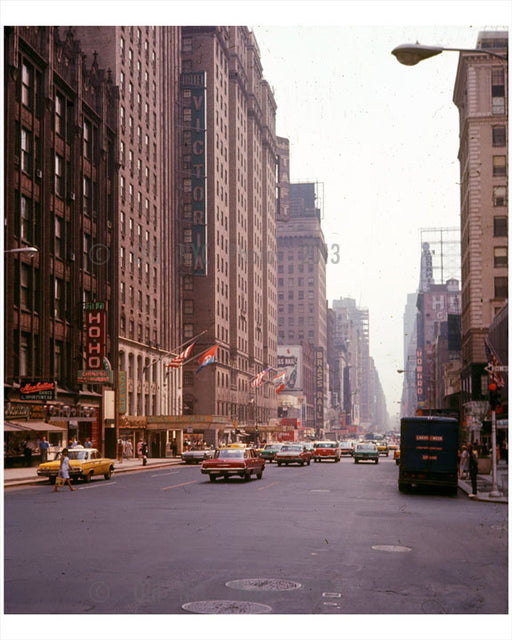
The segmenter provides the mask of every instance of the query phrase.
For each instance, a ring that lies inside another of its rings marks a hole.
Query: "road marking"
[[[258,490],[259,491],[267,489],[276,485],[280,483],[277,481],[275,482],[270,484],[262,487],[259,487]]]
[[[98,483],[93,485],[80,487],[76,488],[79,490],[91,489],[94,488],[108,486],[113,485],[118,483],[114,481],[115,482],[102,483]]]
[[[323,594],[322,592],[322,597],[329,598],[341,598],[341,593],[329,592],[324,592]]]
[[[162,488],[162,490],[166,490],[170,489],[177,488],[188,485],[197,483],[198,482],[196,479],[195,481],[191,481],[187,482]]]
[[[163,477],[165,476],[172,475],[180,473],[179,471],[172,471],[174,472],[162,473],[158,474],[154,474],[151,476],[152,478],[157,477]]]

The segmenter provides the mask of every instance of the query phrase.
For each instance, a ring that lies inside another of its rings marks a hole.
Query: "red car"
[[[283,464],[287,465],[291,463],[297,463],[304,467],[304,464],[310,464],[312,456],[312,452],[303,445],[301,444],[284,444],[281,449],[277,453],[274,459],[279,467]]]
[[[201,473],[209,475],[210,481],[214,481],[221,476],[226,479],[231,476],[238,476],[248,481],[253,473],[260,480],[265,466],[265,460],[257,455],[253,449],[249,448],[233,448],[227,447],[216,450],[213,458],[202,462]]]
[[[331,459],[335,462],[339,462],[341,458],[341,451],[339,446],[337,442],[333,441],[322,441],[315,443],[314,458],[315,462],[319,462],[323,460]]]

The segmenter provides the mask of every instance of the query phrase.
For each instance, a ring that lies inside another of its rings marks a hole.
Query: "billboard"
[[[302,371],[303,363],[302,347],[298,345],[289,345],[287,346],[278,346],[277,361],[277,367],[279,371],[285,370],[286,374],[285,391],[302,391],[303,387],[303,375]]]

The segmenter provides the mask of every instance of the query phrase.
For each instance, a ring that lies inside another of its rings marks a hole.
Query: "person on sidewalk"
[[[45,435],[42,435],[41,439],[38,444],[40,452],[41,458],[41,463],[43,463],[47,462],[48,456],[49,443],[48,442]]]
[[[124,445],[123,440],[119,437],[117,444],[117,459],[119,463],[123,463],[124,449]]]
[[[70,463],[68,455],[68,449],[64,448],[61,453],[60,466],[59,477],[63,479],[65,484],[69,486],[70,491],[76,491],[71,485],[69,471],[69,465]],[[58,487],[55,483],[54,492],[58,492]]]
[[[142,452],[143,466],[146,466],[147,464],[148,450],[148,446],[145,440],[142,445]]]
[[[471,481],[472,489],[472,493],[468,495],[471,499],[477,497],[477,486],[478,464],[478,453],[476,448],[468,444],[468,451],[469,473]]]
[[[87,437],[84,443],[84,448],[92,448],[92,443],[90,438],[88,437]]]

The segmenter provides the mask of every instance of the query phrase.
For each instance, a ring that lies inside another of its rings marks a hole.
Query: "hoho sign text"
[[[106,318],[105,303],[101,302],[94,302],[85,304],[86,324],[86,334],[85,338],[86,358],[86,370],[103,369],[104,365],[103,359],[105,355],[106,331]]]

